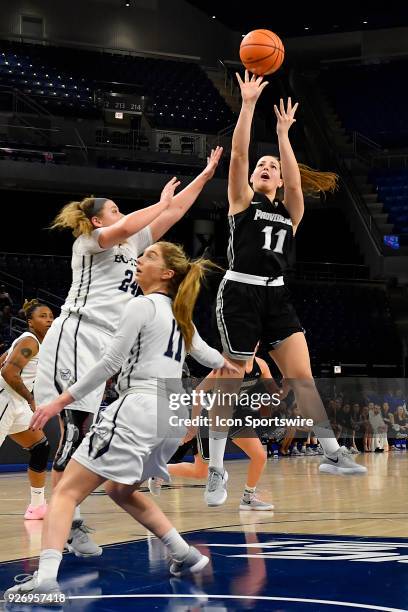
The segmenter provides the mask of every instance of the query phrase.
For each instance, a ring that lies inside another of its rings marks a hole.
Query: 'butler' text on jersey
[[[248,208],[239,213],[229,216],[230,234],[228,246],[228,256],[229,266],[231,270],[242,273],[274,278],[280,276],[288,269],[294,240],[292,222],[289,214],[282,202],[276,200],[272,202],[263,194],[255,193],[252,201]]]

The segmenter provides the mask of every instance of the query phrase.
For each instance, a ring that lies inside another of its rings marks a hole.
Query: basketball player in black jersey
[[[257,357],[255,352],[245,365],[245,371],[240,390],[240,400],[233,415],[235,423],[229,430],[228,437],[248,456],[249,460],[247,479],[239,506],[239,510],[270,511],[274,508],[273,504],[259,499],[256,494],[256,487],[265,467],[267,460],[267,454],[256,431],[249,423],[253,417],[266,416],[261,410],[251,408],[251,395],[256,394],[258,399],[260,394],[266,395],[275,393],[279,390],[264,359]],[[191,426],[167,467],[170,475],[183,478],[202,479],[208,477],[208,434],[201,436],[201,429],[196,426]],[[216,381],[216,374],[212,372],[194,389],[197,393],[201,391],[206,393],[211,392]],[[159,478],[150,478],[149,483],[150,492],[154,495],[159,495],[163,480]],[[202,406],[197,404],[193,407],[192,419],[199,416],[202,412]],[[194,455],[194,463],[180,461],[190,452]],[[269,401],[265,404],[268,414],[272,411]]]
[[[219,393],[237,391],[244,372],[246,360],[253,354],[256,343],[260,340],[278,367],[283,377],[291,383],[302,416],[314,419],[314,430],[326,452],[319,470],[331,473],[345,473],[366,472],[365,468],[350,460],[346,451],[340,448],[333,433],[312,376],[309,353],[303,330],[289,297],[284,281],[296,232],[304,214],[304,193],[315,194],[335,190],[337,178],[335,174],[315,171],[297,163],[289,138],[288,132],[294,122],[298,103],[293,106],[289,97],[286,109],[282,99],[279,108],[275,107],[280,158],[266,155],[259,159],[248,181],[249,165],[248,153],[252,121],[257,100],[268,83],[261,77],[250,76],[246,70],[244,82],[237,73],[242,99],[242,106],[233,136],[228,187],[230,237],[228,247],[229,268],[219,287],[216,310],[218,326],[225,354],[241,369],[236,381],[220,381]],[[224,478],[223,459],[227,431],[215,427],[210,433],[210,466],[205,498],[209,505],[221,505],[227,497]],[[220,415],[231,414],[232,406],[218,405],[216,409]],[[283,190],[283,200],[278,199],[278,192]]]

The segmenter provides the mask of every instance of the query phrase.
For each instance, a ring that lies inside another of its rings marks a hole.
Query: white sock
[[[38,584],[47,579],[57,579],[57,575],[62,558],[62,553],[55,549],[46,549],[41,552],[39,564],[38,575]]]
[[[161,539],[162,543],[167,547],[172,557],[176,560],[181,561],[185,558],[189,551],[189,546],[185,540],[181,536],[175,528],[173,528],[165,534]]]
[[[30,505],[34,507],[37,507],[45,503],[44,492],[44,487],[40,488],[41,487],[30,487],[31,493],[31,500]]]
[[[227,438],[227,433],[223,432],[210,430],[209,433],[209,455],[210,453],[209,467],[213,467],[218,469],[222,471],[224,468],[223,463],[226,444]]]
[[[80,506],[79,505],[75,507],[74,515],[73,517],[73,521],[77,520],[81,520]]]
[[[256,487],[249,487],[246,483],[244,490],[244,496],[245,496],[249,497],[255,493],[256,489]]]
[[[313,430],[315,433],[323,449],[325,454],[330,457],[335,455],[340,447],[337,441],[329,421],[327,421],[314,426]]]

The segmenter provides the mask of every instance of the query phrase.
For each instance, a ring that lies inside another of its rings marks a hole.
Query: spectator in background
[[[11,306],[7,303],[0,312],[0,329],[3,328],[3,329],[9,326],[10,325],[11,317]]]
[[[5,306],[9,306],[11,310],[11,308],[13,303],[11,298],[4,285],[0,285],[0,311],[4,311],[3,310]]]
[[[371,452],[371,436],[372,430],[369,419],[369,407],[366,405],[362,407],[360,414],[360,419],[355,425],[356,431],[360,431],[363,437],[363,444],[364,452]]]
[[[362,439],[364,435],[364,431],[361,425],[361,409],[360,404],[356,402],[353,404],[351,412],[351,423],[353,435],[352,436],[352,447],[356,453],[359,453],[356,442],[356,436]]]
[[[393,437],[393,430],[394,418],[392,413],[388,402],[384,401],[382,405],[382,414],[383,420],[387,428],[388,450],[395,450],[395,441]]]
[[[369,421],[372,429],[371,444],[371,450],[378,452],[383,452],[384,450],[388,450],[387,429],[387,426],[384,421],[381,411],[381,406],[378,404],[374,404],[373,410],[369,410]]]
[[[339,443],[350,450],[352,437],[351,412],[351,408],[350,404],[346,403],[341,407],[337,411],[336,420],[338,425],[340,428],[339,437],[340,435]]]
[[[403,405],[399,405],[396,410],[395,414],[393,416],[393,421],[392,430],[391,430],[393,438],[397,438],[402,439],[408,437],[408,419],[406,413],[405,407]]]
[[[406,413],[406,416],[408,416],[407,408],[406,403],[406,398],[402,390],[403,389],[398,389],[395,394],[395,398],[396,408],[397,410],[400,405],[402,405]]]

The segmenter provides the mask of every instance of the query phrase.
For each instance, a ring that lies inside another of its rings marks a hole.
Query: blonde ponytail
[[[202,279],[209,270],[221,268],[209,260],[201,258],[194,261],[190,261],[181,246],[164,241],[157,243],[160,247],[165,264],[167,268],[174,271],[174,275],[169,282],[169,291],[172,298],[173,296],[173,313],[184,340],[187,352],[191,347],[192,340],[194,333],[194,328],[192,318],[194,308],[200,289]]]
[[[324,172],[315,170],[304,164],[298,164],[301,177],[301,182],[302,190],[305,195],[314,196],[316,197],[322,193],[329,192],[333,193],[338,188],[338,175],[332,172]]]
[[[93,209],[95,198],[93,196],[84,198],[82,201],[73,201],[64,206],[57,215],[50,226],[50,229],[60,229],[71,228],[74,237],[77,237],[83,234],[90,235],[94,228],[87,214],[89,212]]]

